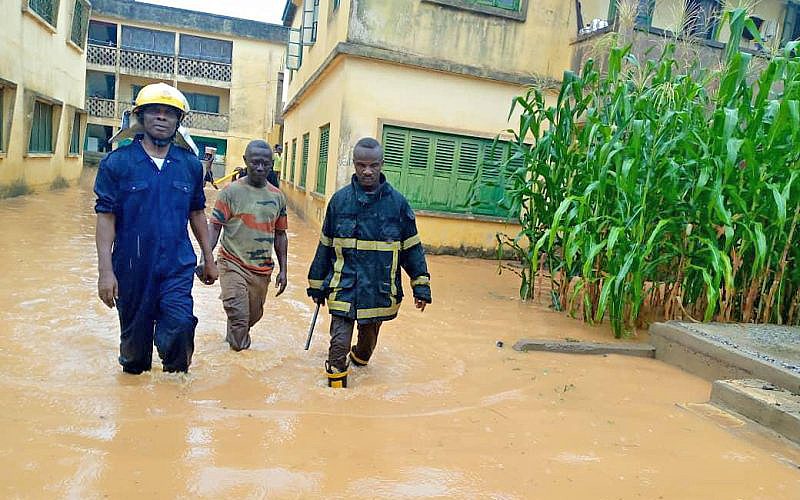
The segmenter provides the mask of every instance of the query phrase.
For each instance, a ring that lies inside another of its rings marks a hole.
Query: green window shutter
[[[481,141],[465,138],[460,140],[457,152],[456,175],[454,183],[452,205],[455,211],[462,212],[467,212],[471,210],[471,206],[470,199],[472,186],[479,169],[480,161]]]
[[[480,166],[479,177],[479,181],[476,187],[476,197],[477,205],[473,208],[475,213],[486,215],[502,215],[502,210],[498,203],[503,198],[503,181],[501,173],[502,163],[505,157],[505,152],[506,148],[505,143],[485,140],[483,143],[483,152]]]
[[[74,115],[71,133],[69,152],[71,154],[79,154],[80,152],[81,119],[80,114],[76,112]]]
[[[36,153],[53,153],[52,137],[53,121],[53,106],[39,101],[35,101],[28,151]]]
[[[484,5],[498,8],[506,10],[519,11],[520,3],[519,5],[519,0],[472,0],[473,3],[480,5]]]
[[[782,46],[796,38],[798,29],[799,28],[797,23],[800,12],[800,6],[790,3],[786,7],[786,17],[785,17],[781,36]]]
[[[75,0],[73,12],[72,23],[70,35],[70,40],[74,43],[84,49],[89,22],[90,6],[83,0]]]
[[[329,147],[330,126],[326,125],[320,129],[320,136],[318,161],[316,187],[315,191],[324,195],[326,187],[327,166]]]
[[[29,8],[37,14],[48,23],[54,27],[56,27],[58,8],[58,0],[28,0],[27,3]]]
[[[655,7],[655,0],[639,0],[638,3],[636,19],[636,25],[642,27],[648,28],[652,25],[652,20]]]
[[[432,209],[441,210],[446,210],[450,208],[450,202],[453,184],[453,180],[456,146],[456,140],[453,136],[438,135],[435,139],[433,153],[433,175],[430,181],[430,193],[428,206]]]
[[[405,173],[406,177],[404,188],[404,193],[410,202],[421,208],[429,208],[429,166],[431,162],[432,146],[432,140],[434,136],[430,133],[412,130],[410,136],[410,147],[408,163],[408,167]]]
[[[386,126],[388,127],[384,127],[383,137],[384,161],[383,172],[390,183],[401,192],[405,192],[405,187],[404,183],[405,179],[403,173],[407,166],[409,142],[410,142],[410,134],[409,130]]]
[[[295,180],[296,156],[297,144],[297,139],[293,139],[292,141],[291,160],[290,177],[289,179],[292,184]]]
[[[500,141],[493,150],[494,141],[459,135],[434,132],[386,125],[383,130],[384,164],[383,171],[390,182],[401,191],[415,208],[449,212],[505,216],[508,212],[497,204],[503,197],[505,182],[502,173],[502,162],[508,155],[508,145]]]
[[[309,134],[307,133],[303,135],[301,167],[299,186],[304,188],[306,186],[307,170],[309,151]]]

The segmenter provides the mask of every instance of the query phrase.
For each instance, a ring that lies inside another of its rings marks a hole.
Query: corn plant
[[[656,318],[800,324],[800,201],[800,59],[796,55],[798,43],[790,43],[759,69],[753,70],[752,56],[737,49],[744,29],[758,35],[745,9],[731,9],[722,16],[732,32],[721,67],[709,69],[678,62],[675,42],[667,40],[656,57],[638,57],[623,39],[612,43],[600,71],[593,60],[586,61],[580,73],[566,72],[556,101],[548,105],[543,91],[533,88],[513,101],[511,113],[522,110],[514,129],[514,152],[506,164],[523,165],[508,173],[506,203],[518,208],[521,230],[514,236],[498,234],[498,256],[504,258],[510,248],[522,264],[520,297],[529,300],[546,290],[554,306],[591,323],[609,320],[616,336],[623,336],[643,324],[645,313]]]

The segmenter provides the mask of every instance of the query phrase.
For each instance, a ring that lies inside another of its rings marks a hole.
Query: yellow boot
[[[328,381],[328,386],[334,388],[347,388],[347,382],[348,368],[342,371],[335,367],[331,366],[327,360],[325,364],[326,369],[326,373]]]

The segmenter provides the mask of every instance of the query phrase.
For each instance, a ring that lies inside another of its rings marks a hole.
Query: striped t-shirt
[[[223,230],[219,257],[229,260],[248,270],[260,274],[271,274],[273,269],[272,250],[276,230],[287,230],[286,197],[280,190],[269,183],[260,188],[250,185],[244,178],[232,183],[220,192],[212,213],[211,222],[223,226]]]

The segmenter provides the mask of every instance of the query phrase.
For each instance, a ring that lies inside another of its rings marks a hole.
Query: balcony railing
[[[192,77],[197,77],[222,81],[231,82],[231,64],[212,62],[194,59],[190,59],[178,57],[178,74],[183,76]]]
[[[176,74],[184,77],[205,79],[226,82],[230,82],[232,73],[231,64],[181,57],[173,55],[152,53],[93,44],[89,44],[87,52],[87,63],[105,66],[116,67],[118,62],[122,72],[143,72],[154,73],[172,76]]]
[[[183,119],[182,124],[191,129],[195,129],[222,132],[227,132],[229,125],[229,115],[225,114],[203,112],[199,111],[191,111]],[[106,99],[94,97],[88,97],[86,103],[87,112],[90,116],[99,117],[121,119],[125,111],[132,109],[132,104],[128,102],[122,101],[117,102],[116,113],[114,107],[115,101],[110,99]]]
[[[196,111],[191,111],[183,120],[183,125],[189,128],[216,131],[227,132],[229,124],[229,116],[224,114],[211,113]]]
[[[95,45],[90,43],[87,48],[87,63],[114,67],[116,65],[118,49],[116,47],[112,47],[100,45]]]
[[[112,99],[108,99],[96,97],[87,97],[86,102],[86,107],[87,111],[90,116],[100,117],[115,118],[115,101]]]

